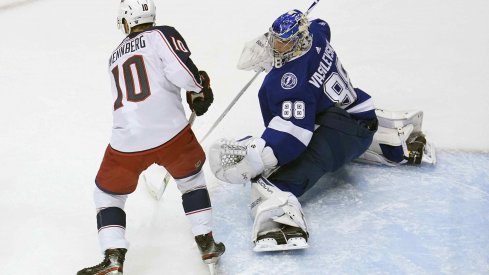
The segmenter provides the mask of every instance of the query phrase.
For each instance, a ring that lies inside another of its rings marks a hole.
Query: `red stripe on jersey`
[[[160,30],[156,30],[160,35],[165,43],[172,53],[176,58],[185,70],[187,71],[194,81],[194,82],[198,87],[202,89],[203,88],[202,85],[197,82],[194,76],[190,71],[186,65],[182,62],[178,56],[173,50],[166,38]]]

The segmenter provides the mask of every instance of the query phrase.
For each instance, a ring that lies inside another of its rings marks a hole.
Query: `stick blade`
[[[172,179],[168,172],[164,168],[157,166],[152,166],[143,172],[141,179],[145,186],[147,191],[150,195],[150,196],[156,200],[160,200],[164,193],[166,189],[168,182]]]

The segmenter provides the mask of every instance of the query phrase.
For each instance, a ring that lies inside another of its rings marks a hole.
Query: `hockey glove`
[[[190,91],[187,92],[187,102],[191,110],[195,112],[197,116],[201,116],[206,112],[213,101],[213,94],[212,90],[210,86],[210,80],[208,74],[204,71],[199,71],[203,88],[200,93],[197,93]]]
[[[268,72],[271,70],[273,63],[273,58],[272,51],[269,45],[268,40],[268,32],[246,43],[244,47],[237,65],[237,68],[241,70],[252,70],[256,72],[263,71]]]
[[[261,138],[256,138],[250,137],[244,140],[240,141],[222,139],[212,145],[209,152],[209,160],[212,171],[217,178],[228,183],[239,184],[244,184],[251,181],[251,179],[261,174],[266,169],[274,168],[278,162],[271,148],[267,146],[265,141]]]

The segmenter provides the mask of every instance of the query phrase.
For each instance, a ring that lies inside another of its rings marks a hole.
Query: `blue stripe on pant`
[[[358,157],[366,151],[370,145],[374,134],[377,128],[377,119],[366,121],[353,119],[345,110],[336,107],[332,107],[322,114],[318,116],[317,122],[320,126],[314,133],[312,138],[306,150],[296,159],[280,168],[268,178],[274,184],[281,190],[292,192],[295,196],[299,197],[312,187],[326,173],[335,171],[345,164]]]

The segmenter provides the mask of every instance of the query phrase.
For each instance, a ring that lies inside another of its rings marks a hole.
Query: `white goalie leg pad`
[[[411,135],[421,134],[422,130],[423,112],[418,110],[410,111],[389,111],[381,109],[376,109],[376,114],[379,121],[379,127],[373,138],[372,143],[366,152],[355,161],[373,164],[378,164],[392,166],[396,166],[404,163],[407,161],[397,162],[391,161],[384,157],[380,145],[383,144],[393,146],[402,146],[404,154],[404,156],[408,156],[409,154],[406,142]],[[434,147],[431,143],[427,143],[424,150],[422,161],[425,162],[434,164],[436,161]]]
[[[391,161],[384,157],[381,148],[381,144],[392,146],[402,146],[405,157],[408,155],[408,151],[406,141],[409,136],[413,131],[414,127],[411,123],[402,127],[395,129],[382,127],[379,124],[378,129],[373,138],[372,143],[366,152],[359,157],[357,161],[373,164],[381,164],[390,166],[394,166],[402,164],[407,161],[402,161],[398,163]]]
[[[264,233],[278,228],[280,223],[300,228],[306,232],[308,232],[306,223],[301,205],[297,199],[292,193],[282,191],[266,180],[260,177],[256,182],[252,182],[252,187],[251,194],[252,202],[250,206],[252,216],[254,219],[254,223],[252,233],[252,241],[255,242],[259,233]]]
[[[419,110],[403,111],[390,111],[382,109],[376,109],[375,111],[379,122],[379,126],[387,128],[395,129],[402,128],[409,124],[413,124],[413,132],[421,132],[422,128],[423,112]]]

